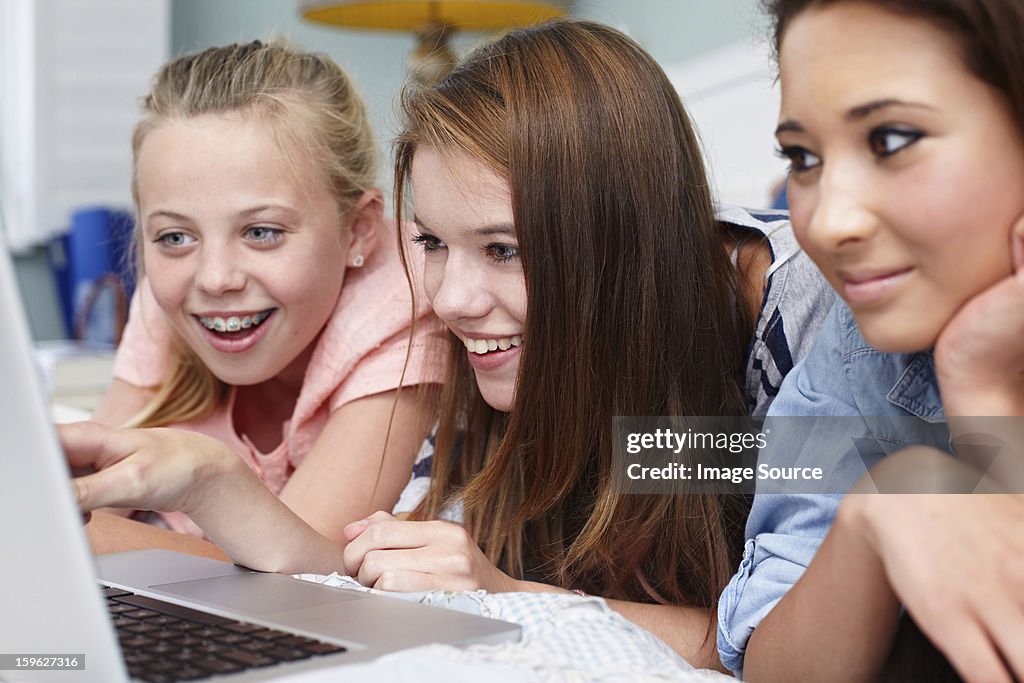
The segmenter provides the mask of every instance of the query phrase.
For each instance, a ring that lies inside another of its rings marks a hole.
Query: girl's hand
[[[1020,563],[1024,553],[1024,499],[1016,495],[889,495],[851,495],[843,503],[847,520],[853,520],[880,559],[892,588],[921,629],[947,657],[965,680],[1011,681],[1011,675],[1024,680],[1024,564]]]
[[[1024,217],[1015,224],[1011,237],[1011,251],[1014,273],[971,299],[958,311],[941,332],[935,346],[936,370],[947,415],[990,416],[1024,415]]]
[[[440,521],[419,522],[401,521],[382,511],[347,526],[344,533],[349,542],[344,552],[345,571],[364,585],[384,590],[407,592],[440,589],[459,591],[486,590],[490,592],[506,592],[518,590],[519,583],[501,571],[488,560],[468,532],[461,525]]]
[[[80,509],[85,512],[105,507],[116,507],[161,511],[181,510],[187,513],[201,507],[218,475],[232,471],[241,460],[220,441],[195,433],[170,429],[119,429],[91,422],[58,425],[58,432],[72,469],[93,468],[97,472],[74,478],[73,483]]]

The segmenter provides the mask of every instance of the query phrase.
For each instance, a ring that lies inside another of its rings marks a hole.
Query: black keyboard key
[[[206,626],[202,628],[190,631],[189,635],[193,637],[205,639],[211,639],[222,635],[226,635],[225,632],[218,628]]]
[[[233,662],[212,658],[200,658],[191,663],[196,667],[215,674],[225,674],[240,671],[246,668],[241,665]]]
[[[180,663],[163,660],[158,660],[143,667],[143,670],[149,673],[155,673],[166,674],[181,668]]]
[[[344,652],[345,648],[251,624],[236,621],[154,599],[108,588],[104,590],[130,673],[135,678],[155,683],[206,679],[217,675],[234,673],[247,669],[271,666],[280,662],[297,661],[320,655]]]
[[[238,645],[239,649],[241,649],[252,652],[263,652],[277,647],[276,642],[257,639],[253,639],[248,642]]]
[[[131,616],[131,613],[142,611],[136,607],[128,604],[114,603],[108,606],[108,610],[110,614],[115,615],[125,614],[127,616]]]
[[[276,640],[290,637],[290,634],[279,631],[276,631],[267,629],[260,632],[254,632],[252,635],[256,638],[269,641],[276,641]]]
[[[341,646],[320,642],[309,645],[303,646],[304,649],[314,655],[320,656],[329,654],[346,652],[347,648]]]
[[[298,636],[289,636],[284,638],[276,640],[275,644],[285,647],[296,647],[301,648],[307,645],[311,645],[318,642],[309,638]]]
[[[194,637],[189,634],[185,634],[171,639],[171,641],[183,648],[197,648],[205,644],[209,644],[211,641]]]
[[[249,668],[255,668],[269,666],[277,663],[277,660],[259,655],[255,653],[248,652],[241,650],[231,650],[223,653],[223,657]]]
[[[304,650],[293,648],[288,648],[276,647],[260,653],[268,657],[272,657],[282,662],[295,661],[310,658],[312,654]]]
[[[209,678],[210,674],[209,672],[197,668],[189,667],[175,671],[176,681],[186,681],[199,680]]]
[[[245,634],[251,634],[259,631],[268,630],[263,627],[247,623],[240,622],[224,625],[223,628],[234,633]]]
[[[147,649],[147,651],[155,656],[162,658],[170,657],[178,654],[183,649],[175,643],[166,641],[161,641],[152,647]]]
[[[124,655],[124,660],[129,667],[139,667],[148,663],[151,663],[155,661],[155,657],[152,655],[144,653],[133,653]]]
[[[116,598],[117,602],[134,606],[162,614],[178,617],[185,620],[207,625],[213,625],[218,626],[233,623],[230,619],[150,598],[143,596],[133,595]]]
[[[119,616],[112,620],[112,622],[116,629],[122,629],[131,626],[139,624],[140,622],[131,618],[122,616]]]
[[[145,671],[139,674],[133,674],[133,676],[137,677],[148,683],[175,683],[181,679],[169,674]]]
[[[122,649],[131,650],[141,649],[156,645],[156,641],[148,637],[131,634],[123,634],[120,641]]]

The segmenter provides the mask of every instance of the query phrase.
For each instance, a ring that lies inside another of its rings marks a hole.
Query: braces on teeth
[[[524,339],[520,334],[509,338],[487,339],[463,339],[463,342],[469,352],[481,355],[493,351],[500,350],[504,351],[521,345]]]
[[[233,316],[227,318],[217,317],[210,318],[206,317],[199,317],[200,323],[205,327],[211,330],[219,332],[235,332],[257,326],[265,320],[271,314],[272,310],[267,310],[254,315],[241,317]]]

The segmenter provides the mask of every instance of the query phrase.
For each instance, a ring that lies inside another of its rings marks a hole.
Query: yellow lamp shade
[[[457,30],[480,31],[492,31],[542,22],[565,14],[566,10],[562,2],[550,2],[506,0],[394,0],[376,1],[302,0],[300,10],[306,20],[338,26],[357,28],[402,31],[414,31],[428,25],[443,25]]]

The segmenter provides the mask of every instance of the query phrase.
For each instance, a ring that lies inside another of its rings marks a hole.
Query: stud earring
[[[352,259],[352,266],[356,268],[361,268],[364,264],[364,257],[360,254],[355,254]]]

